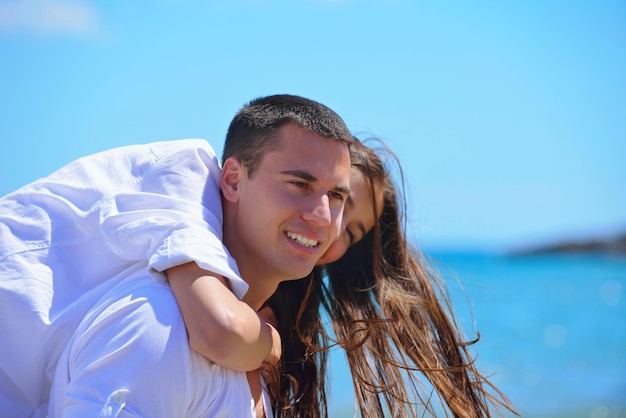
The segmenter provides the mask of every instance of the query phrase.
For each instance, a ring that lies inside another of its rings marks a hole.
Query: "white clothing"
[[[181,418],[212,417],[255,417],[254,405],[245,373],[224,368],[211,363],[191,349],[188,343],[185,326],[176,301],[162,273],[142,272],[126,277],[98,300],[79,325],[60,358],[52,386],[49,417],[56,418],[111,417]],[[265,394],[265,405],[269,406],[269,400]],[[267,417],[271,417],[271,410],[266,410]]]
[[[222,213],[219,187],[220,171],[219,161],[210,145],[205,140],[179,140],[118,148],[79,159],[47,177],[34,182],[0,199],[0,412],[13,418],[45,416],[51,381],[60,355],[80,322],[92,306],[118,282],[137,272],[163,271],[171,267],[193,261],[203,268],[229,278],[234,293],[241,299],[248,287],[240,277],[236,264],[222,243]]]

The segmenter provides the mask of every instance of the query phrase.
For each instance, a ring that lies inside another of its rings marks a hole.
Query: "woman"
[[[359,142],[352,146],[351,157],[354,168],[351,180],[351,197],[362,202],[360,206],[347,204],[344,215],[344,234],[319,262],[329,264],[317,267],[308,280],[283,282],[268,303],[276,315],[282,340],[281,375],[274,387],[276,416],[328,416],[325,380],[328,350],[332,341],[345,349],[353,380],[357,403],[362,417],[392,417],[435,415],[437,403],[448,414],[460,417],[490,416],[493,409],[503,406],[513,411],[507,398],[477,370],[467,347],[476,341],[464,341],[439,278],[421,254],[407,242],[403,215],[405,207],[384,163],[373,150]],[[331,338],[322,321],[321,307],[330,316],[335,337]],[[402,173],[393,152],[381,148],[397,168],[401,178]],[[361,234],[356,226],[367,224],[367,219],[374,220]],[[357,195],[365,192],[365,200]],[[361,208],[358,215],[353,208]]]

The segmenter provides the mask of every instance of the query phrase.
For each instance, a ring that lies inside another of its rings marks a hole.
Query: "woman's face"
[[[366,233],[372,229],[376,221],[372,204],[370,190],[368,183],[362,172],[354,168],[352,170],[350,184],[350,195],[346,202],[344,209],[342,224],[339,237],[329,248],[323,256],[318,260],[317,265],[327,264],[336,261],[344,255],[349,246],[357,242],[363,238]],[[380,214],[383,206],[383,197],[382,188],[377,182],[374,186],[376,195],[377,213]]]

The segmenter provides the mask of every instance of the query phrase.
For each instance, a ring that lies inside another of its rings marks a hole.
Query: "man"
[[[271,96],[253,101],[237,114],[228,131],[221,174],[212,149],[202,141],[160,143],[96,154],[1,200],[3,226],[0,232],[0,338],[11,343],[0,348],[0,408],[14,416],[46,416],[47,388],[53,383],[49,414],[55,416],[189,416],[251,416],[254,406],[243,370],[250,370],[269,356],[257,353],[260,340],[268,352],[272,344],[270,330],[255,312],[282,281],[306,276],[338,234],[343,206],[348,193],[350,170],[348,146],[352,139],[341,118],[321,104],[295,96]],[[186,320],[192,346],[209,349],[214,365],[190,349],[183,322],[165,275],[171,284]],[[36,347],[29,344],[29,336],[42,339]]]

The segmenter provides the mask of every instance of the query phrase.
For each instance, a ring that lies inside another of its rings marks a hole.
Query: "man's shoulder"
[[[149,270],[141,270],[125,277],[109,289],[92,309],[88,316],[97,317],[90,326],[102,328],[105,323],[111,324],[118,322],[125,327],[136,327],[140,329],[166,322],[170,325],[182,325],[182,317],[175,298],[169,285],[166,281],[164,274]],[[161,319],[154,323],[150,321],[156,316]]]

